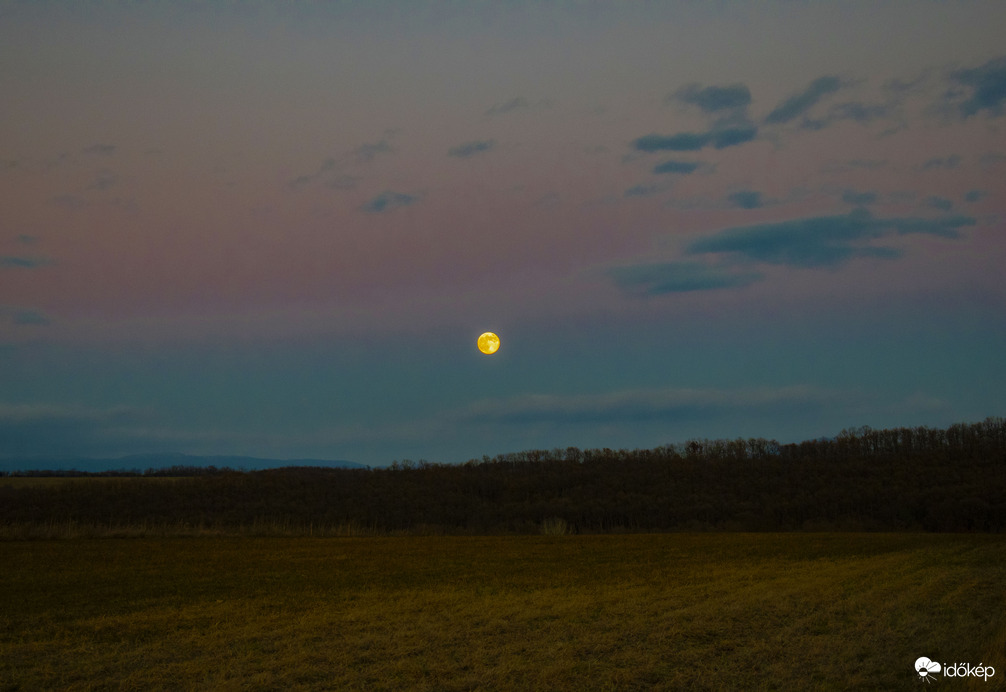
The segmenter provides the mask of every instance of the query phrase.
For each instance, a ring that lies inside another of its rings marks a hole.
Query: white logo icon
[[[932,682],[935,678],[934,676],[941,672],[941,667],[940,663],[933,661],[926,657],[920,657],[915,662],[914,668],[922,680],[928,683]]]

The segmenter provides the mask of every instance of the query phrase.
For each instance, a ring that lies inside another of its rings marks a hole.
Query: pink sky
[[[5,5],[0,26],[0,129],[0,349],[11,384],[0,397],[0,428],[21,436],[24,424],[2,410],[104,411],[111,407],[144,408],[183,450],[254,450],[255,442],[231,414],[190,420],[185,408],[200,397],[252,408],[256,397],[305,400],[302,427],[277,423],[269,453],[357,457],[371,463],[421,447],[410,435],[428,423],[457,428],[442,454],[493,453],[524,438],[510,423],[475,435],[458,412],[477,398],[463,378],[427,370],[486,328],[496,328],[521,368],[505,378],[507,397],[616,392],[687,387],[739,391],[751,386],[841,388],[820,344],[850,337],[842,361],[857,364],[856,404],[824,404],[820,416],[763,433],[816,436],[853,424],[948,422],[967,416],[1002,415],[1006,400],[985,387],[1006,377],[990,353],[1003,338],[1006,188],[1004,5],[1000,2],[783,3],[562,6],[540,3],[459,8],[441,3],[393,3],[124,6],[87,3]],[[204,348],[232,350],[238,363],[265,343],[281,343],[303,372],[261,370],[255,396],[245,393],[240,372],[216,372],[213,392],[169,393],[165,371],[180,381],[216,361]],[[642,445],[693,434],[727,435],[757,414],[742,407],[693,424],[673,417],[612,422],[612,444]],[[346,367],[339,403],[296,388],[313,369],[329,370]],[[410,428],[408,412],[380,413],[387,398],[413,402],[436,381],[447,382]],[[91,386],[97,360],[112,373],[135,347],[141,352],[120,389]],[[554,440],[587,446],[599,436],[573,429],[554,432]],[[695,243],[737,236],[735,250],[698,253]],[[398,372],[401,390],[367,388],[379,371]],[[929,360],[941,374],[912,381],[908,366]],[[720,370],[711,353],[737,365],[754,351],[769,359]],[[667,369],[665,343],[694,368]],[[565,342],[575,344],[562,368],[548,354]],[[359,436],[322,434],[334,417]],[[869,343],[862,326],[892,331],[876,337],[892,351]],[[527,432],[527,444],[548,444],[549,434]],[[650,134],[665,138],[655,151],[639,143]],[[940,401],[924,411],[897,402]],[[728,343],[735,332],[758,343]],[[723,144],[727,131],[751,133]],[[108,450],[133,449],[118,437]]]

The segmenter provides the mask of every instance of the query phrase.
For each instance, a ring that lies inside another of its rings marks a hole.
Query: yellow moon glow
[[[477,346],[480,351],[485,354],[490,355],[496,352],[500,345],[500,339],[495,333],[489,332],[485,332],[478,337]]]

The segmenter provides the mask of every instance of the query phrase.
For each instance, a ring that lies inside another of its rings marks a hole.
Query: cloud
[[[898,78],[893,78],[886,81],[882,86],[882,90],[887,94],[893,95],[897,100],[901,100],[908,95],[924,93],[931,87],[931,83],[933,79],[933,71],[928,68],[914,78],[908,81]]]
[[[611,268],[608,273],[618,287],[629,292],[644,295],[654,295],[743,287],[763,278],[760,273],[749,271],[736,271],[695,262],[671,262],[665,263],[635,265]]]
[[[329,189],[346,190],[355,188],[361,179],[361,176],[357,176],[346,174],[335,174],[322,177],[319,180],[320,184]]]
[[[697,151],[708,146],[720,149],[741,144],[750,141],[757,136],[757,128],[750,126],[715,128],[707,132],[699,133],[680,133],[673,135],[652,134],[640,137],[633,141],[632,145],[636,150],[645,152],[668,151]]]
[[[0,316],[4,316],[8,318],[11,323],[17,326],[45,326],[50,324],[49,318],[37,310],[13,307],[0,306]]]
[[[734,206],[746,209],[760,208],[763,204],[761,193],[756,191],[746,190],[741,190],[728,195],[727,199]]]
[[[379,213],[388,212],[403,207],[410,206],[419,200],[419,196],[389,191],[385,191],[375,197],[364,204],[361,208],[364,211],[370,213]]]
[[[744,110],[751,102],[751,95],[747,86],[741,83],[721,87],[717,86],[702,87],[694,82],[678,90],[673,97],[685,103],[696,105],[705,113],[715,113],[726,110],[731,111]]]
[[[341,172],[341,166],[332,158],[325,158],[314,173],[302,175],[296,178],[289,184],[292,189],[301,189],[309,185],[316,183],[328,188],[344,190],[355,188],[362,177],[348,174]]]
[[[625,197],[648,197],[657,194],[661,191],[660,187],[653,185],[642,185],[640,184],[629,188],[623,193]]]
[[[964,197],[965,201],[970,202],[976,202],[982,199],[987,195],[986,191],[976,189],[967,192]]]
[[[752,127],[737,127],[718,129],[714,129],[708,133],[710,142],[714,148],[720,149],[745,143],[754,139],[757,134],[757,128]]]
[[[681,174],[689,174],[695,171],[700,165],[695,162],[690,162],[673,160],[669,160],[654,167],[653,173],[658,174],[676,173]]]
[[[50,202],[55,206],[62,209],[73,211],[81,209],[87,206],[87,201],[73,195],[59,195],[51,198]]]
[[[886,117],[890,114],[890,108],[882,104],[875,104],[869,105],[857,102],[849,102],[834,106],[829,113],[829,120],[852,120],[856,122],[864,124]]]
[[[806,386],[799,385],[788,387],[734,390],[674,388],[628,390],[596,394],[568,395],[528,394],[504,399],[496,398],[478,401],[455,415],[460,423],[517,425],[536,424],[581,425],[689,420],[712,418],[729,412],[756,411],[767,414],[801,410],[826,405],[835,400],[837,394]]]
[[[93,154],[105,156],[111,156],[116,150],[116,146],[109,144],[99,144],[101,143],[85,147],[82,151],[86,154]]]
[[[561,202],[561,197],[556,191],[550,191],[535,199],[531,204],[531,206],[541,208],[556,208]]]
[[[530,103],[523,97],[516,97],[500,104],[495,104],[486,111],[485,115],[489,116],[500,115],[516,110],[530,107]]]
[[[51,261],[45,258],[13,256],[0,256],[0,268],[25,268],[29,269],[51,264]]]
[[[468,158],[474,155],[490,151],[495,145],[495,140],[483,140],[479,141],[473,141],[464,143],[452,148],[448,152],[449,156],[460,158]]]
[[[781,103],[765,117],[765,122],[771,124],[784,124],[805,113],[827,95],[840,89],[843,85],[840,79],[834,76],[822,76],[815,80],[805,89],[801,92],[793,95]]]
[[[93,183],[87,189],[106,190],[114,186],[118,181],[118,176],[110,171],[102,171],[97,174]]]
[[[842,173],[858,170],[878,170],[889,165],[888,161],[884,160],[852,159],[853,160],[840,161],[832,160],[827,162],[821,167],[820,172],[829,174]]]
[[[848,102],[833,106],[823,118],[812,119],[805,116],[801,125],[804,129],[819,130],[841,121],[852,121],[864,125],[880,119],[887,118],[892,115],[893,110],[892,106],[883,104],[866,104],[858,102]],[[895,129],[888,132],[893,133]]]
[[[949,211],[953,208],[953,203],[951,200],[937,196],[931,196],[926,199],[927,206],[944,211]]]
[[[854,205],[858,207],[867,206],[876,202],[878,197],[876,193],[870,192],[857,192],[853,190],[845,190],[842,195],[842,201],[848,204]]]
[[[365,143],[340,155],[338,159],[331,157],[325,158],[314,172],[298,176],[289,183],[289,187],[296,190],[315,184],[331,189],[346,190],[355,188],[361,179],[360,175],[354,175],[346,172],[347,169],[370,163],[381,154],[391,154],[396,151],[387,136],[378,141],[371,143]],[[389,136],[394,132],[389,130]]]
[[[982,111],[987,111],[990,116],[998,117],[1006,114],[1006,55],[989,61],[980,67],[955,71],[950,76],[952,80],[966,88],[969,92],[968,97],[957,105],[962,115],[966,118],[977,114]]]
[[[673,151],[693,151],[700,150],[709,143],[709,137],[707,133],[682,133],[675,135],[667,136],[655,134],[646,135],[635,140],[632,144],[637,151],[652,152],[668,150]]]
[[[50,324],[50,320],[42,313],[34,310],[18,310],[13,316],[12,320],[15,325],[32,325],[45,326]]]
[[[816,217],[727,229],[712,236],[692,243],[687,250],[687,254],[727,254],[737,258],[769,264],[805,267],[836,267],[855,258],[866,257],[893,259],[901,256],[903,251],[890,247],[868,245],[864,243],[892,233],[903,234],[927,234],[950,238],[960,238],[958,228],[976,224],[974,217],[954,216],[931,218],[875,218],[866,209],[858,209],[845,216]]]
[[[357,163],[366,163],[371,161],[380,154],[393,153],[395,150],[386,138],[374,143],[365,143],[349,152],[355,158]]]
[[[975,218],[961,215],[932,218],[897,218],[877,219],[873,222],[879,227],[891,230],[900,235],[909,234],[924,234],[937,236],[950,239],[956,239],[963,236],[957,229],[964,226],[973,226],[978,222]]]
[[[851,169],[877,170],[887,166],[888,162],[886,160],[864,159],[854,159],[849,161],[845,164]]]
[[[957,168],[963,159],[958,155],[955,154],[947,157],[937,157],[929,159],[919,166],[922,170],[927,170],[936,168],[953,169]]]

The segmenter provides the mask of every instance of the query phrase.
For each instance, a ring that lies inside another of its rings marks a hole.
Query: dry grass
[[[280,521],[258,520],[245,525],[227,526],[182,522],[148,522],[125,524],[109,524],[83,523],[72,521],[27,522],[12,522],[0,525],[0,541],[15,540],[54,540],[117,538],[165,538],[219,537],[347,537],[389,535],[389,533],[365,526],[359,522],[351,521],[333,525],[305,526]],[[421,526],[408,533],[418,535],[426,533]]]
[[[1006,677],[1006,536],[838,534],[653,534],[589,536],[282,538],[204,537],[0,542],[0,688],[10,690],[63,689],[248,689],[473,690],[522,689],[915,689],[911,663],[922,654],[939,661],[984,662]]]

